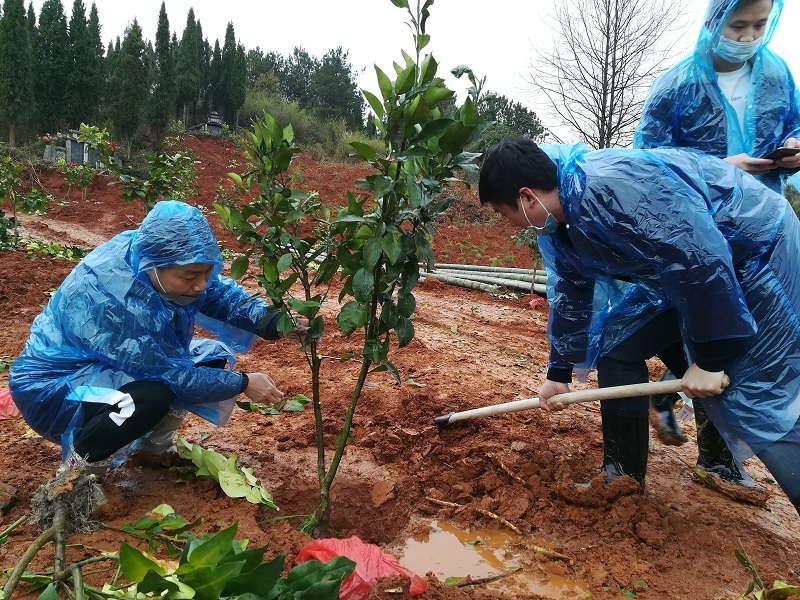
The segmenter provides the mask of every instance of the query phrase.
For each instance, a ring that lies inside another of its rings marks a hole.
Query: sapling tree
[[[7,200],[12,208],[12,218],[6,218],[2,215],[3,219],[0,226],[5,230],[9,224],[13,230],[13,249],[19,248],[19,226],[17,216],[17,212],[30,213],[44,212],[48,207],[50,198],[40,190],[34,189],[27,193],[24,191],[22,177],[24,170],[24,166],[16,162],[10,156],[0,157],[0,203]]]
[[[414,338],[413,318],[416,306],[413,290],[419,279],[420,262],[434,265],[430,242],[437,218],[455,199],[447,195],[447,183],[455,181],[458,170],[477,172],[476,155],[463,149],[492,124],[477,112],[482,83],[465,65],[451,71],[458,77],[466,75],[472,84],[462,105],[445,119],[437,106],[455,95],[437,75],[438,64],[430,54],[421,55],[430,40],[425,28],[433,0],[419,0],[413,10],[407,0],[391,0],[395,6],[408,10],[414,43],[414,57],[405,52],[391,75],[375,66],[380,96],[362,91],[376,116],[372,121],[385,145],[381,154],[365,143],[351,143],[355,153],[369,163],[375,171],[354,185],[369,194],[358,197],[348,192],[346,204],[334,216],[315,194],[291,189],[287,172],[298,149],[294,147],[292,126],[282,126],[268,115],[256,122],[248,137],[245,154],[250,166],[244,174],[231,177],[247,191],[258,190],[258,199],[240,209],[216,206],[226,226],[235,231],[245,250],[231,265],[234,278],[244,277],[251,265],[261,272],[254,275],[274,309],[282,312],[277,329],[290,334],[295,316],[309,318],[309,328],[303,340],[311,375],[318,455],[317,466],[320,489],[319,505],[305,526],[319,534],[327,530],[330,512],[330,489],[345,451],[356,406],[367,377],[374,372],[389,371],[399,384],[400,374],[388,358],[393,337],[401,349]],[[316,347],[325,325],[319,311],[336,276],[343,280],[337,326],[347,337],[361,329],[365,338],[357,357],[361,364],[330,462],[326,459],[319,385],[321,360]],[[292,292],[299,286],[303,293]]]

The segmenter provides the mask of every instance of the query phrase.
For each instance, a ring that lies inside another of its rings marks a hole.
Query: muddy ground
[[[756,458],[746,463],[750,473],[768,489],[764,507],[737,503],[692,480],[696,451],[693,441],[679,448],[653,443],[645,493],[615,497],[597,485],[576,496],[572,484],[594,478],[602,455],[598,406],[585,403],[553,415],[532,411],[470,421],[437,431],[432,418],[442,414],[536,395],[547,366],[547,304],[464,290],[428,280],[417,289],[416,337],[408,347],[391,353],[404,385],[382,372],[371,377],[357,408],[353,436],[333,491],[332,527],[340,538],[356,535],[400,556],[409,540],[425,541],[430,526],[456,528],[468,537],[478,530],[503,529],[510,535],[497,553],[503,563],[523,568],[496,582],[469,587],[441,587],[436,577],[474,575],[456,561],[430,570],[426,599],[509,598],[732,598],[746,590],[750,576],[733,555],[740,542],[766,582],[798,583],[800,568],[800,518]],[[136,457],[110,474],[103,485],[109,502],[99,510],[101,522],[117,527],[137,520],[164,501],[186,517],[203,516],[206,531],[239,520],[239,534],[255,544],[271,543],[269,553],[288,552],[287,566],[309,538],[297,530],[299,519],[263,522],[277,515],[223,495],[213,481],[193,481]],[[312,411],[268,416],[236,410],[228,425],[220,429],[191,416],[178,431],[181,436],[202,444],[224,453],[237,453],[273,494],[284,515],[304,515],[315,509],[315,443]],[[57,200],[45,217],[21,217],[26,236],[90,248],[139,223],[144,215],[141,205],[122,203],[119,190],[98,177],[83,203],[78,189],[68,191],[60,175],[39,169],[36,177]],[[0,357],[14,357],[21,351],[31,322],[73,265],[65,261],[20,252],[0,254]],[[531,257],[508,240],[514,232],[480,208],[470,190],[458,189],[459,199],[434,242],[438,261],[530,267]],[[29,512],[32,493],[52,475],[60,460],[60,448],[29,434],[21,419],[0,421],[0,480],[19,488],[18,502],[2,520],[6,525]],[[346,339],[335,327],[336,306],[331,301],[324,309],[327,320],[323,388],[326,438],[332,448],[360,364],[337,361],[338,357],[361,348],[358,334]],[[212,138],[186,138],[199,161],[200,194],[187,200],[204,208],[224,247],[237,250],[234,238],[220,229],[211,207],[219,181],[242,164],[237,148]],[[268,372],[287,395],[312,393],[304,357],[290,341],[259,342],[238,364],[244,370]],[[296,166],[295,187],[318,191],[327,201],[340,203],[354,180],[369,173],[363,167],[322,163],[301,156]],[[70,561],[103,550],[116,551],[126,535],[103,529],[96,534],[71,536]],[[36,534],[24,525],[0,549],[0,568],[12,567]],[[521,530],[517,535],[477,509],[497,514]],[[569,556],[569,562],[532,551],[534,544]],[[375,587],[374,598],[403,597],[386,591],[395,583]],[[463,505],[456,509],[431,503],[430,497]],[[44,551],[34,566],[44,569],[52,557]],[[650,373],[656,378],[663,367],[654,360]],[[7,372],[0,372],[0,386],[6,386]],[[98,584],[109,576],[104,573],[93,576]],[[594,387],[593,377],[578,387]]]

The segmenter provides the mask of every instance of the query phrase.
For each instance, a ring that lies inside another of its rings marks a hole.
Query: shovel
[[[569,392],[552,396],[549,400],[564,404],[568,404],[651,395],[663,395],[675,393],[682,391],[681,379],[658,381],[595,389],[591,389]],[[439,428],[447,426],[456,422],[481,417],[521,411],[540,407],[539,398],[529,398],[460,412],[456,412],[434,418],[434,424]],[[728,387],[729,379],[726,374],[723,378],[723,387]]]

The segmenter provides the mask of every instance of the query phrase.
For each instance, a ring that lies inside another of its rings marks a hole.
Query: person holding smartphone
[[[766,47],[776,31],[784,0],[710,0],[695,51],[659,77],[650,89],[634,139],[634,148],[684,147],[696,149],[723,159],[756,177],[773,190],[782,192],[781,179],[800,168],[800,154],[792,154],[793,150],[774,152],[779,148],[800,148],[800,92],[785,61]]]
[[[692,148],[720,158],[751,174],[776,192],[782,192],[782,178],[800,169],[800,93],[785,62],[766,47],[776,31],[784,0],[710,0],[695,51],[659,77],[651,87],[634,139],[634,148],[656,148],[677,147]],[[737,462],[699,404],[695,411],[699,452],[698,466],[731,483],[750,488],[754,487],[752,480]],[[677,395],[653,398],[652,421],[660,441],[678,446],[688,440],[675,420],[673,408]]]

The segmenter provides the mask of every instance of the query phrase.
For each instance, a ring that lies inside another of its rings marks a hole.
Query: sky
[[[180,38],[185,25],[189,8],[193,8],[212,47],[217,38],[223,44],[227,22],[233,22],[236,37],[248,49],[258,46],[264,51],[276,51],[287,57],[297,45],[320,59],[328,50],[341,46],[349,54],[349,60],[358,73],[358,83],[362,88],[377,92],[374,63],[386,71],[392,70],[392,62],[401,60],[401,49],[412,54],[413,44],[406,11],[386,0],[165,0],[171,30]],[[439,65],[439,73],[463,97],[467,78],[461,83],[449,74],[450,69],[465,63],[480,77],[486,76],[485,89],[505,96],[535,110],[545,126],[553,130],[566,142],[570,135],[559,128],[526,80],[536,48],[553,40],[553,33],[547,22],[558,0],[436,0],[430,10],[426,29],[432,40],[426,51],[432,52]],[[96,0],[105,44],[124,33],[126,28],[136,17],[146,39],[154,41],[161,0]],[[800,53],[795,36],[800,24],[800,0],[785,0],[780,25],[769,47],[788,62],[796,80],[800,80]],[[696,42],[707,3],[702,0],[685,0],[684,35],[677,40],[676,51],[682,55],[690,51]],[[38,18],[43,0],[32,0]],[[62,0],[69,17],[73,2]],[[92,0],[83,0],[88,12]]]

